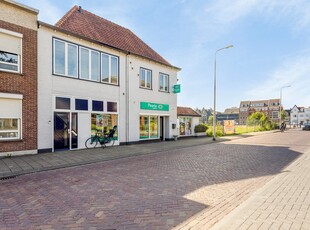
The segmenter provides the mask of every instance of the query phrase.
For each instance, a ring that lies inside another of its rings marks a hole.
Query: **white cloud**
[[[310,106],[310,68],[309,70],[310,62],[310,52],[302,54],[296,57],[292,57],[287,59],[270,74],[268,80],[260,82],[256,82],[246,94],[249,99],[261,99],[280,98],[280,88],[287,85],[291,85],[291,87],[283,89],[282,93],[283,97],[283,104],[285,108],[289,108],[296,104],[300,106]]]

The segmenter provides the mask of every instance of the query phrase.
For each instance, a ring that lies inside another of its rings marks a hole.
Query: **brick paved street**
[[[276,175],[288,175],[287,169],[306,156],[310,146],[310,132],[293,131],[282,133],[272,133],[240,139],[222,143],[201,145],[184,148],[166,150],[161,152],[62,169],[20,176],[13,179],[0,181],[0,229],[172,229],[208,229],[240,205],[266,184],[272,182]],[[310,183],[304,180],[295,184]],[[309,207],[303,211],[308,215]]]

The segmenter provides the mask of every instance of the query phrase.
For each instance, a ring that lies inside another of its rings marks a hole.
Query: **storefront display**
[[[118,126],[118,115],[114,114],[96,114],[92,113],[91,116],[91,135],[95,135],[97,131],[98,132],[101,134],[104,134],[109,132],[115,125]],[[115,135],[115,140],[119,139],[118,138],[118,134],[116,130]]]
[[[192,118],[188,117],[182,117],[180,118],[179,119],[179,132],[180,136],[192,135]]]
[[[158,134],[159,133],[158,130],[159,125],[158,124],[158,116],[140,116],[140,139],[155,139],[159,137]]]

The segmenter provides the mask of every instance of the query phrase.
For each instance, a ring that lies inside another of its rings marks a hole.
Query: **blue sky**
[[[39,20],[53,24],[59,19],[74,5],[80,5],[85,9],[116,23],[130,29],[144,41],[172,64],[182,68],[178,76],[182,91],[178,96],[178,105],[187,106],[194,108],[213,107],[214,52],[218,49],[233,44],[234,48],[221,51],[217,56],[217,110],[222,111],[226,108],[235,106],[239,107],[240,100],[254,100],[280,98],[280,87],[287,85],[292,85],[292,87],[283,89],[283,105],[287,109],[295,105],[310,107],[310,1],[306,0],[204,0],[94,0],[18,0],[19,2],[40,10]]]

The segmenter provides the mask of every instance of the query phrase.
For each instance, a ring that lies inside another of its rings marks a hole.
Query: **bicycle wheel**
[[[110,137],[110,142],[111,146],[113,146],[115,142],[115,141],[114,137]]]
[[[88,138],[85,142],[85,144],[86,148],[90,149],[88,148],[94,148],[96,147],[98,143],[98,139],[95,137],[92,137]]]

